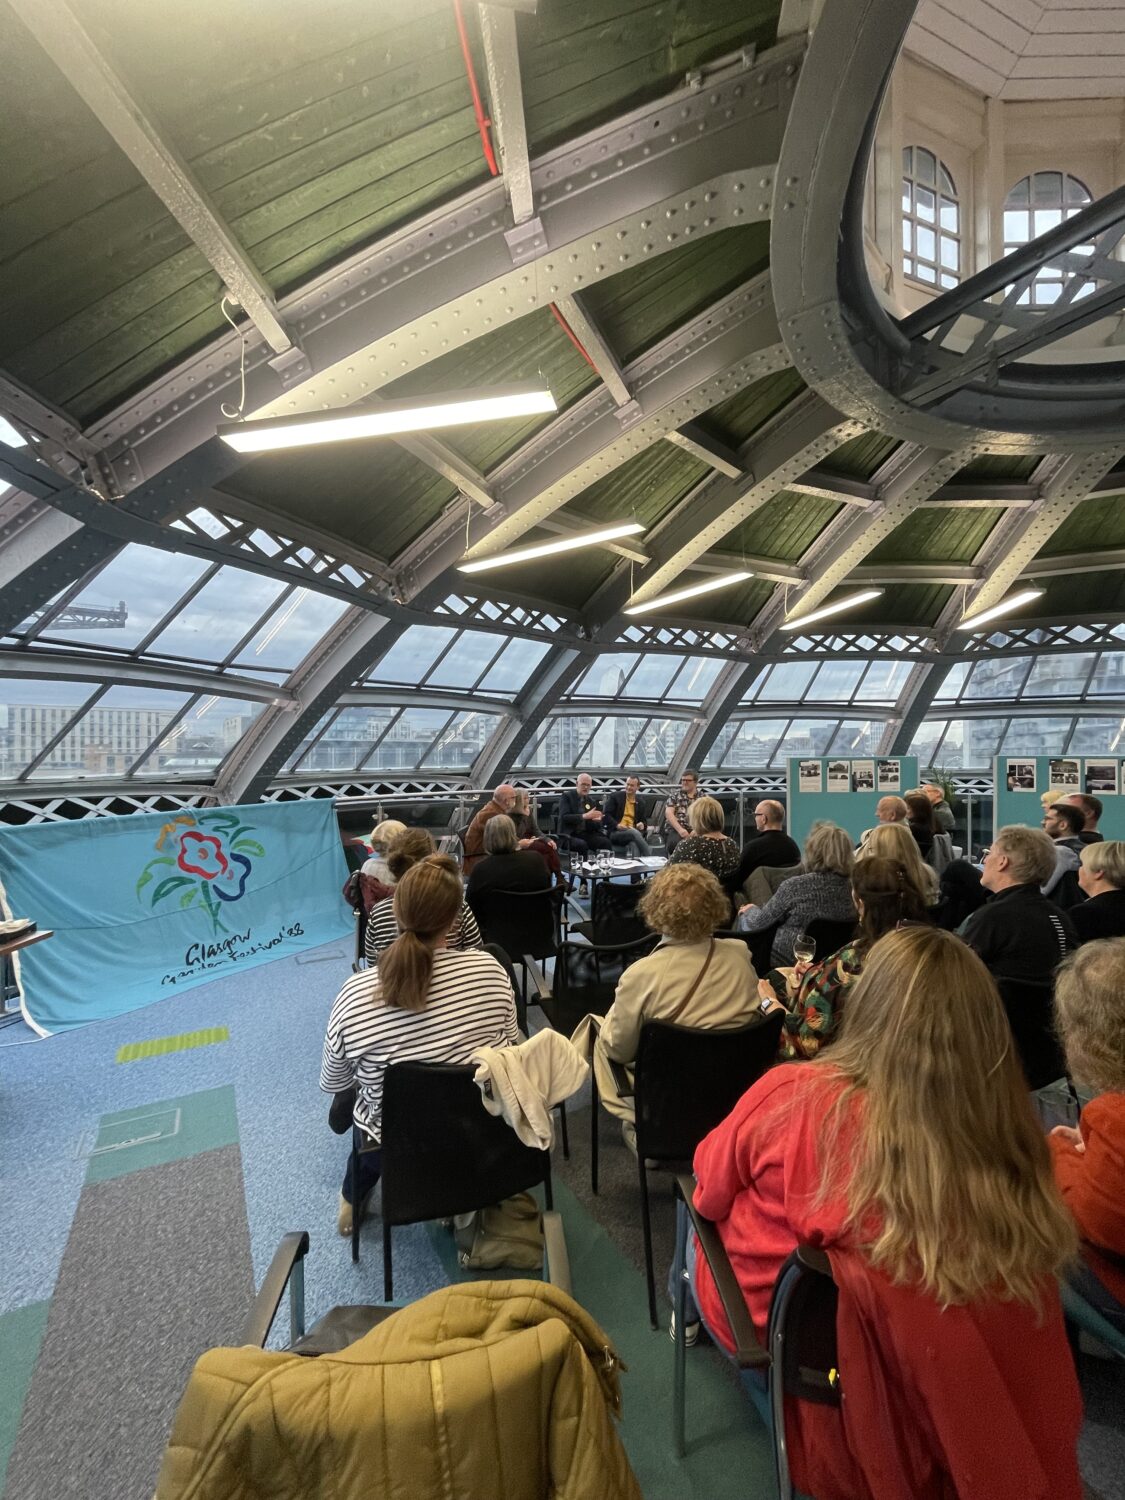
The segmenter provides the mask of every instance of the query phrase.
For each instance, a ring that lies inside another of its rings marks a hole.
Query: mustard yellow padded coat
[[[406,1307],[339,1354],[310,1358],[249,1347],[213,1349],[198,1360],[180,1404],[159,1477],[156,1500],[440,1500],[639,1500],[641,1493],[612,1420],[620,1410],[619,1361],[603,1331],[576,1302],[548,1284],[522,1280],[452,1285]]]

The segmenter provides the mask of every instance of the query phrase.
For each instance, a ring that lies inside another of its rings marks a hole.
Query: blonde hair
[[[1056,861],[1054,843],[1043,830],[1021,825],[1011,825],[999,830],[992,847],[1008,857],[1013,879],[1022,884],[1033,883],[1041,885],[1048,880],[1054,871]]]
[[[406,831],[406,825],[397,820],[389,819],[379,822],[373,829],[369,837],[369,841],[374,854],[379,855],[385,854],[394,838]]]
[[[1059,801],[1065,794],[1058,789],[1053,791],[1046,791],[1040,795],[1040,799],[1043,810],[1045,811],[1057,801]]]
[[[1065,1050],[1069,1072],[1081,1083],[1100,1092],[1125,1092],[1125,938],[1119,937],[1086,943],[1070,956],[1058,970],[1055,983],[1056,1019]]]
[[[805,841],[803,862],[806,873],[821,871],[836,873],[845,877],[850,877],[854,866],[854,853],[851,838],[844,829],[828,821],[818,821],[812,825]]]
[[[888,933],[873,946],[844,1011],[840,1036],[819,1066],[841,1074],[846,1086],[826,1118],[822,1147],[826,1167],[820,1198],[845,1193],[848,1227],[875,1267],[896,1284],[916,1286],[945,1306],[997,1297],[1038,1305],[1047,1279],[1061,1271],[1076,1252],[1077,1233],[1054,1182],[1045,1136],[1037,1121],[995,984],[979,957],[953,934],[923,925]]]
[[[438,940],[449,931],[463,904],[463,890],[457,866],[448,855],[429,855],[406,871],[396,885],[393,900],[393,912],[400,934],[379,957],[379,972],[384,1003],[393,1008],[420,1011],[425,1008],[433,972],[433,953]]]
[[[1125,842],[1112,840],[1088,844],[1084,846],[1080,855],[1080,863],[1092,873],[1101,875],[1109,884],[1118,889],[1125,889]]]
[[[730,925],[731,903],[715,875],[698,864],[684,862],[666,865],[647,886],[638,903],[638,913],[651,929],[676,941],[700,941],[719,928]]]
[[[434,854],[435,846],[432,836],[424,829],[406,828],[391,841],[387,851],[386,860],[388,869],[395,881],[400,880],[411,867],[429,855]]]
[[[909,881],[925,904],[929,905],[936,901],[939,890],[938,876],[922,859],[918,845],[907,823],[878,824],[871,830],[857,858],[879,857],[892,859],[904,867]]]
[[[693,800],[688,809],[688,821],[691,832],[698,835],[725,831],[725,816],[722,806],[717,799],[709,796],[701,796]]]

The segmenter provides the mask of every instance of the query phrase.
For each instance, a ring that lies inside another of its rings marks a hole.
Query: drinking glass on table
[[[815,955],[815,940],[810,934],[803,932],[797,935],[794,941],[793,950],[796,964],[807,966],[812,963]]]

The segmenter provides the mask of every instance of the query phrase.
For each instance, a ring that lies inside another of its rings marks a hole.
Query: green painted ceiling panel
[[[775,42],[780,0],[580,0],[556,0],[541,4],[535,21],[519,17],[521,69],[530,144],[536,153],[675,87],[686,71],[753,42],[761,51]]]
[[[666,335],[768,266],[769,224],[758,224],[724,230],[703,240],[653,258],[590,287],[583,298],[590,313],[620,362],[627,364]]]
[[[951,586],[930,584],[896,584],[886,586],[885,593],[857,612],[856,619],[866,623],[880,623],[930,625],[935,623],[953,591]]]
[[[762,556],[786,563],[796,563],[841,507],[834,501],[782,491],[753,514],[723,542],[723,550]]]
[[[1004,513],[1003,509],[958,509],[934,507],[916,511],[897,527],[895,531],[874,549],[866,560],[870,563],[923,563],[928,562],[971,563],[993,529]]]
[[[670,610],[659,618],[670,622],[703,620],[720,624],[744,627],[749,625],[755,616],[771,597],[773,584],[760,580],[749,580],[745,584],[718,591],[702,599],[687,601],[680,608]],[[686,575],[679,581],[684,584],[691,578],[698,578],[703,575]]]
[[[391,398],[543,378],[547,382],[561,412],[598,383],[599,378],[560,327],[551,312],[543,308],[443,356],[383,388],[381,395]],[[483,472],[490,470],[550,421],[548,416],[452,428],[438,436]]]
[[[563,511],[567,516],[601,523],[634,518],[646,525],[654,525],[698,483],[712,471],[708,467],[673,445],[662,442],[653,445],[583,491]]]
[[[804,390],[804,383],[795,370],[787,369],[764,377],[712,408],[701,420],[701,424],[729,446],[737,449]]]
[[[454,487],[388,438],[257,458],[224,483],[222,491],[271,509],[283,530],[286,519],[315,528],[388,562],[415,538],[457,495]]]
[[[846,443],[832,453],[821,465],[825,470],[840,476],[864,481],[869,480],[895,449],[898,445],[896,440],[874,432],[868,432]]]
[[[1050,556],[1125,546],[1125,496],[1111,495],[1086,501],[1076,508],[1044,545],[1039,555]]]
[[[1045,594],[1020,610],[1005,618],[1004,625],[1025,618],[1046,618],[1064,620],[1073,616],[1106,618],[1117,623],[1125,609],[1125,571],[1113,571],[1066,576],[1040,581]]]
[[[1040,457],[1033,455],[984,455],[973,460],[957,473],[952,482],[978,481],[984,483],[1022,483],[1027,481],[1040,461]]]
[[[586,551],[570,554],[561,559],[551,558],[519,565],[509,570],[511,586],[522,596],[542,600],[560,609],[581,610],[596,590],[608,577],[619,558],[602,548],[592,548]],[[535,533],[526,540],[531,541],[558,539],[553,534]],[[497,596],[503,595],[498,573],[496,587]]]

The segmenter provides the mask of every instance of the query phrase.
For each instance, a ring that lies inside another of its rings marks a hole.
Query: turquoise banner
[[[4,917],[27,917],[54,935],[20,954],[22,1009],[28,1024],[44,1036],[133,1010],[237,969],[253,966],[348,935],[355,922],[340,894],[347,872],[332,801],[322,799],[208,809],[177,814],[147,814],[0,828],[0,879]]]
[[[828,756],[789,759],[787,764],[788,829],[792,837],[802,846],[812,824],[820,820],[830,821],[846,829],[855,842],[876,822],[875,809],[882,795],[899,795],[918,786],[918,761],[912,756],[870,756],[866,757]]]
[[[1096,796],[1103,802],[1103,812],[1098,827],[1106,840],[1125,840],[1125,761],[1114,755],[1079,757],[1028,755],[996,757],[994,761],[995,792],[993,837],[1001,827],[1019,824],[1040,827],[1043,817],[1042,794],[1052,790],[1064,796],[1079,791]]]

